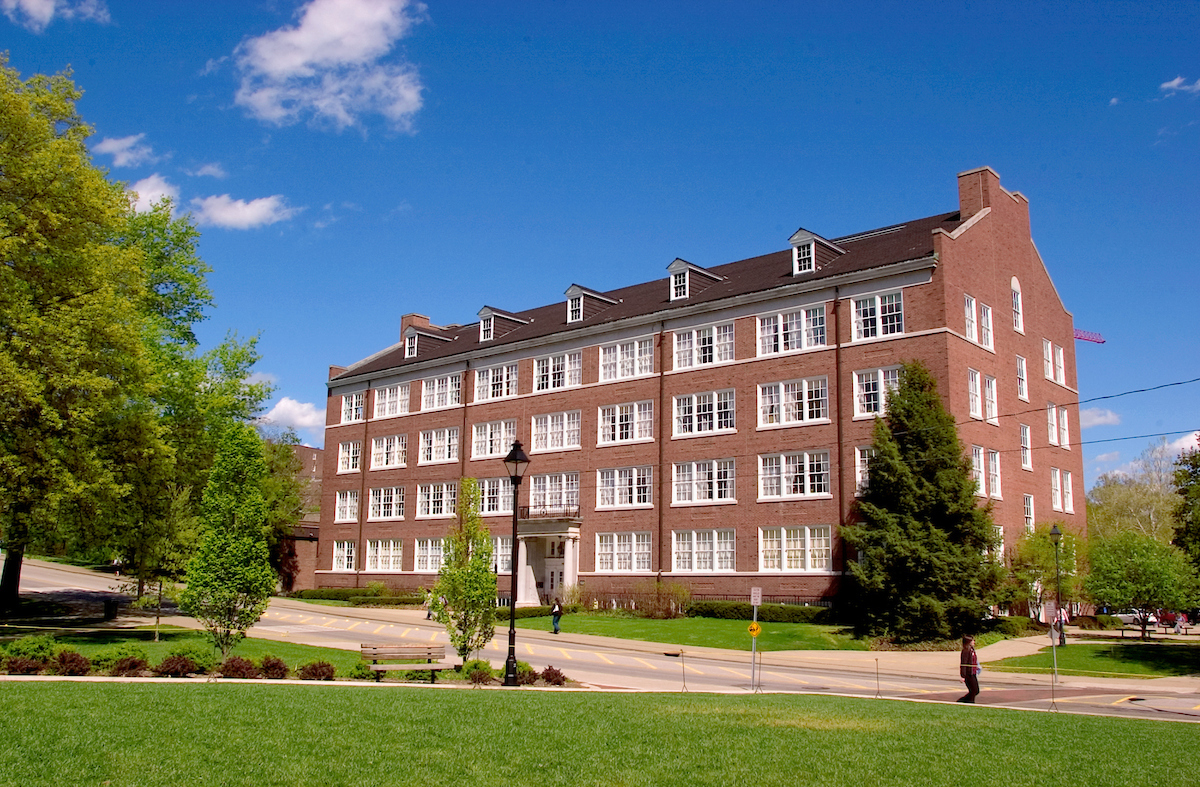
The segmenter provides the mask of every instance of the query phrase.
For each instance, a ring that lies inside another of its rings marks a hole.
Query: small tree
[[[1092,542],[1089,554],[1090,571],[1083,586],[1094,603],[1117,609],[1133,609],[1141,620],[1143,637],[1145,639],[1148,619],[1151,613],[1160,608],[1176,610],[1192,607],[1197,601],[1197,571],[1180,548],[1163,543],[1152,536],[1126,531],[1106,539]]]
[[[245,631],[259,620],[275,587],[275,573],[270,565],[262,527],[267,515],[262,490],[262,480],[266,473],[261,440],[253,428],[245,424],[236,424],[230,427],[223,438],[202,499],[202,534],[198,551],[188,565],[187,586],[181,596],[181,608],[201,621],[223,658],[245,635]]]
[[[457,503],[458,521],[444,542],[443,561],[430,601],[433,617],[446,628],[450,640],[464,664],[471,653],[484,647],[493,638],[495,617],[496,577],[492,570],[492,539],[479,514],[480,494],[477,480],[465,477],[461,482]]]
[[[1015,544],[1009,556],[1010,583],[1013,589],[1012,601],[1026,604],[1032,612],[1040,611],[1048,598],[1054,598],[1057,592],[1059,576],[1057,569],[1061,567],[1062,598],[1064,602],[1079,600],[1080,580],[1077,570],[1077,538],[1059,523],[1064,536],[1059,546],[1059,562],[1056,567],[1055,547],[1050,537],[1050,529],[1054,523],[1043,523],[1033,532],[1025,533]]]
[[[1200,450],[1185,451],[1177,460],[1174,471],[1174,482],[1178,495],[1182,498],[1178,502],[1175,512],[1175,529],[1172,543],[1183,550],[1188,556],[1194,566],[1200,568]]]

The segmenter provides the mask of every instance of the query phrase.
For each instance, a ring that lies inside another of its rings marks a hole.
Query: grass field
[[[1070,785],[1191,785],[1195,774],[1171,757],[1112,756],[1108,744],[1119,740],[1122,752],[1189,752],[1196,741],[1196,726],[1176,723],[1020,712],[988,708],[790,695],[729,696],[669,694],[612,694],[499,690],[429,690],[351,685],[44,683],[3,683],[4,713],[0,715],[0,785],[138,785],[142,787],[193,785],[409,785],[666,786],[679,785],[957,785],[1002,779],[1006,787]]]
[[[562,617],[562,630],[577,633],[683,645],[724,648],[751,651],[751,638],[747,629],[749,621],[702,618],[682,618],[667,620],[615,616],[604,614],[578,613]],[[763,651],[796,650],[867,650],[866,642],[841,633],[843,627],[792,623],[761,623],[762,631],[758,638],[758,650]],[[545,631],[552,630],[551,618],[547,617],[517,619],[517,627]],[[506,620],[498,629],[507,625]]]
[[[1200,646],[1187,644],[1122,643],[1118,640],[1074,642],[1057,650],[1058,672],[1064,675],[1142,677],[1149,678],[1200,674]],[[1054,657],[1049,646],[1033,655],[1006,659],[986,663],[987,668],[995,671],[1048,673],[1052,670]]]

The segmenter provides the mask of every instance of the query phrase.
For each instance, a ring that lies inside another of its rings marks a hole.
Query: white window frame
[[[532,453],[542,453],[569,450],[577,450],[581,448],[581,410],[534,415],[531,420]]]
[[[758,428],[772,428],[829,422],[829,401],[828,378],[823,376],[763,384],[758,385]]]
[[[832,569],[832,527],[828,525],[788,526],[759,528],[759,573],[830,573]]]
[[[609,468],[596,470],[597,488],[597,497],[596,510],[653,508],[653,466],[645,466]]]
[[[972,368],[968,368],[968,382],[969,414],[971,418],[980,419],[983,417],[980,379],[980,372]]]
[[[453,518],[456,514],[458,482],[423,483],[418,486],[418,497],[416,519],[438,519]]]
[[[1047,418],[1048,440],[1049,444],[1055,446],[1059,445],[1059,439],[1058,418],[1057,414],[1058,408],[1054,403],[1047,403]]]
[[[1060,512],[1063,510],[1062,499],[1061,474],[1059,468],[1050,467],[1051,487],[1051,506],[1052,510]]]
[[[976,319],[977,310],[976,301],[974,297],[964,294],[964,333],[967,339],[974,343],[978,343],[977,317]]]
[[[1027,361],[1025,357],[1016,354],[1016,367],[1017,393],[1019,400],[1029,402],[1028,389]]]
[[[674,331],[674,342],[675,350],[673,366],[675,370],[726,363],[734,361],[734,322],[727,322],[704,326],[689,330]]]
[[[1065,365],[1064,348],[1058,345],[1054,345],[1054,379],[1057,384],[1065,387]]]
[[[853,298],[854,341],[858,341],[903,335],[904,329],[903,294],[900,290]],[[897,315],[899,320],[891,319]]]
[[[654,441],[653,419],[654,400],[646,400],[638,402],[634,402],[603,406],[598,409],[598,425],[597,446],[605,446]]]
[[[689,297],[690,284],[689,277],[689,270],[685,270],[672,273],[670,299],[672,301],[685,299]]]
[[[443,560],[443,538],[417,538],[416,543],[416,557],[414,563],[414,571],[422,573],[436,573],[440,570]]]
[[[600,368],[600,382],[606,382],[647,376],[653,374],[654,339],[646,337],[604,345],[599,348]]]
[[[761,454],[758,458],[758,500],[821,499],[831,497],[831,472],[830,453],[827,449],[773,454]],[[798,486],[804,491],[792,491]]]
[[[364,403],[365,393],[361,391],[353,393],[342,395],[342,406],[341,423],[354,423],[363,421],[365,417]]]
[[[333,557],[331,570],[335,572],[354,572],[356,567],[355,564],[355,551],[356,543],[352,540],[334,540]]]
[[[472,460],[499,458],[506,456],[516,439],[516,423],[515,419],[476,423],[473,427],[472,454]]]
[[[985,461],[984,448],[980,446],[974,445],[971,447],[972,457],[972,476],[976,483],[975,494],[979,497],[986,497],[986,483],[984,463]]]
[[[534,364],[534,392],[551,391],[580,386],[582,382],[582,352],[574,351],[546,356],[535,359]]]
[[[984,375],[984,394],[985,418],[990,424],[999,425],[997,390],[997,383],[996,378]]]
[[[462,373],[457,373],[422,379],[422,411],[440,410],[461,405]]]
[[[375,470],[406,467],[407,461],[407,436],[402,434],[374,438],[372,446],[372,460],[371,469]]]
[[[1061,448],[1069,450],[1071,446],[1069,424],[1069,413],[1065,406],[1058,407],[1058,418],[1059,444]]]
[[[1001,456],[998,450],[989,449],[987,453],[988,467],[988,481],[989,493],[992,498],[998,499],[1002,499],[1001,473]]]
[[[358,473],[361,469],[361,460],[362,442],[358,440],[339,442],[338,463],[337,474],[350,473]]]
[[[672,470],[673,474],[672,489],[672,505],[710,505],[736,503],[735,459],[719,459],[674,463]]]
[[[376,419],[408,414],[410,406],[410,385],[406,383],[376,388],[374,394],[374,415]]]
[[[418,459],[418,465],[430,465],[457,462],[459,458],[459,426],[425,430],[420,433],[420,439]]]
[[[899,384],[899,365],[874,369],[854,371],[854,384],[855,418],[870,418],[883,415],[886,411],[888,396]],[[876,409],[869,409],[868,395],[875,399]],[[868,384],[873,389],[868,393]]]
[[[793,275],[798,275],[802,273],[813,272],[815,269],[815,241],[809,241],[811,242],[799,244],[793,247]]]
[[[476,370],[474,396],[474,402],[490,401],[514,397],[518,395],[518,366],[515,362]]]
[[[1063,501],[1063,511],[1066,513],[1074,513],[1072,475],[1070,471],[1065,470],[1061,470],[1062,493]]]
[[[512,535],[507,536],[499,536],[493,537],[493,571],[497,574],[511,574],[512,568]]]
[[[1024,424],[1020,424],[1020,443],[1021,463],[1022,469],[1029,470],[1033,469],[1032,458],[1031,430],[1029,425]]]
[[[578,295],[568,299],[567,304],[567,322],[570,323],[578,322],[583,320],[583,295]]]
[[[757,338],[756,344],[758,357],[802,352],[827,346],[826,305],[822,304],[804,307],[790,311],[761,315],[756,318]]]
[[[980,344],[985,348],[990,350],[994,349],[994,339],[992,315],[991,307],[980,302]]]
[[[683,438],[721,434],[736,433],[736,398],[734,389],[722,390],[680,395],[673,398],[674,415],[673,422],[673,438]]]
[[[494,335],[494,316],[490,316],[481,318],[480,325],[479,342],[492,341]]]
[[[405,490],[403,486],[396,486],[392,487],[378,487],[369,489],[368,521],[402,521],[404,516]]]
[[[553,513],[570,513],[579,510],[579,472],[561,472],[531,476],[530,484],[530,511]]]
[[[596,573],[631,574],[651,572],[652,543],[650,531],[640,532],[609,532],[596,534]]]
[[[367,541],[366,552],[365,571],[375,573],[392,573],[402,571],[403,543],[400,539],[373,539]]]
[[[405,358],[412,358],[417,356],[417,346],[418,342],[417,335],[413,334],[406,337],[405,342]]]
[[[869,485],[869,469],[870,461],[876,453],[875,447],[871,445],[869,446],[858,446],[855,450],[855,494],[860,495],[866,491]]]
[[[736,530],[718,527],[717,529],[677,530],[672,532],[672,573],[696,573],[711,574],[736,572]]]
[[[507,477],[480,479],[478,483],[480,496],[479,507],[479,513],[483,516],[511,515],[513,502],[511,479]]]
[[[341,490],[336,493],[335,500],[335,523],[358,522],[358,512],[359,508],[358,503],[359,494],[358,490]]]
[[[1047,339],[1043,339],[1043,351],[1044,373],[1045,379],[1054,380],[1053,361],[1053,346],[1051,341]]]
[[[1023,497],[1023,521],[1026,533],[1032,533],[1035,528],[1035,509],[1034,496],[1026,493]]]
[[[1013,287],[1011,291],[1012,297],[1013,325],[1014,330],[1024,335],[1023,310],[1023,306],[1022,293],[1019,286],[1014,277]]]

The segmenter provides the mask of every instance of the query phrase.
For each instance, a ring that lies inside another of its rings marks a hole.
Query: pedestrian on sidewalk
[[[558,598],[555,598],[551,612],[552,616],[553,634],[559,634],[560,630],[560,622],[563,612],[562,606]]]
[[[960,703],[975,703],[975,699],[980,691],[978,679],[978,675],[981,670],[978,664],[978,658],[974,646],[975,642],[973,637],[964,635],[960,657],[960,675],[967,687],[967,693],[956,701]]]

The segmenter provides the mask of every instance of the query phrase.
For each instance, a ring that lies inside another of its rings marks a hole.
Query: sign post
[[[753,618],[748,630],[752,638],[751,690],[756,692],[758,685],[757,660],[757,636],[761,631],[761,627],[757,621],[757,616],[758,608],[762,602],[762,587],[752,587],[750,602],[752,606]]]

